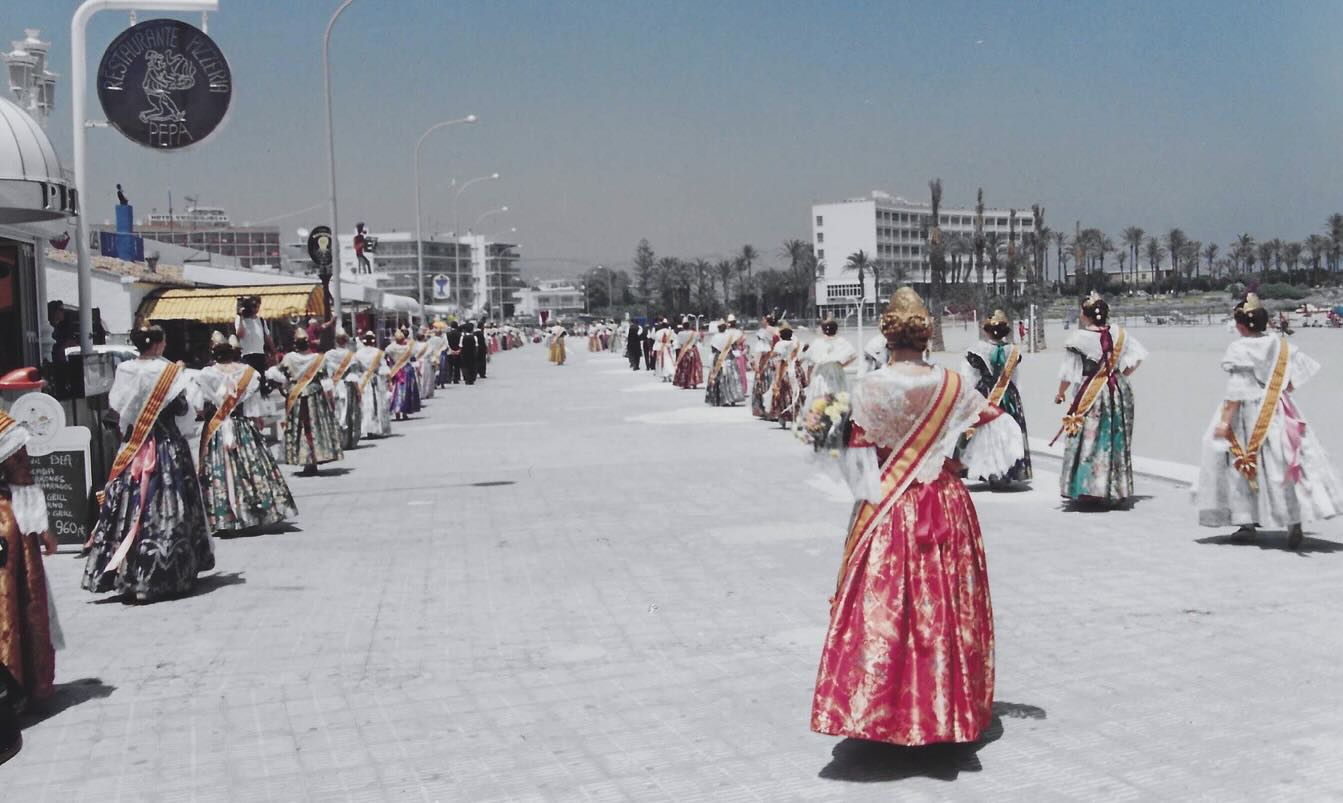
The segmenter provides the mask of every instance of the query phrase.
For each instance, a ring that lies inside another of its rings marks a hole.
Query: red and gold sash
[[[720,372],[726,359],[738,342],[739,338],[734,339],[729,335],[722,350],[716,359],[708,380],[711,384]]]
[[[250,366],[245,366],[234,388],[222,401],[213,416],[202,431],[200,449],[200,466],[205,466],[205,454],[207,446],[213,436],[232,413],[256,373],[255,369]]]
[[[1126,330],[1121,328],[1108,361],[1101,363],[1092,378],[1080,388],[1069,411],[1063,418],[1061,432],[1065,432],[1070,436],[1074,436],[1081,432],[1084,424],[1085,417],[1095,402],[1100,393],[1107,385],[1111,377],[1116,373],[1126,341]]]
[[[1256,422],[1250,436],[1249,443],[1242,447],[1233,431],[1229,435],[1230,449],[1233,459],[1235,469],[1247,479],[1252,490],[1257,493],[1258,489],[1257,474],[1257,461],[1286,383],[1286,377],[1290,361],[1290,348],[1285,336],[1280,339],[1280,344],[1273,371],[1269,380]]]
[[[939,443],[956,407],[962,384],[960,375],[953,371],[944,371],[944,379],[933,401],[924,412],[922,418],[899,445],[892,449],[881,469],[881,501],[875,505],[865,500],[859,504],[854,513],[841,562],[836,593],[837,598],[850,561],[859,543],[867,538],[909,487],[918,471],[935,447]]]
[[[359,384],[360,393],[365,389],[384,361],[384,350],[377,350],[375,357],[361,378]]]
[[[774,375],[769,393],[769,397],[772,401],[777,395],[780,388],[782,379],[791,366],[798,347],[797,343],[793,343],[792,353],[786,356],[781,356],[781,363]]]
[[[168,399],[168,395],[183,367],[183,363],[175,362],[169,364],[161,374],[135,421],[130,438],[117,453],[105,484],[110,484],[115,480],[127,469],[147,438]],[[101,507],[105,499],[105,491],[98,491],[97,500]]]
[[[286,415],[290,412],[306,388],[316,376],[325,361],[322,355],[314,355],[311,363],[294,383],[286,399]]]

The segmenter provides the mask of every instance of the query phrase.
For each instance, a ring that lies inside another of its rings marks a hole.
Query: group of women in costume
[[[199,574],[215,567],[211,536],[264,528],[298,516],[294,498],[260,428],[267,385],[258,369],[242,361],[237,339],[216,331],[211,342],[211,364],[194,372],[164,358],[165,336],[161,328],[148,325],[130,333],[139,358],[120,363],[108,399],[122,442],[98,500],[98,519],[88,540],[81,586],[92,593],[117,592],[130,602],[150,602],[190,593]],[[402,330],[384,350],[369,331],[355,350],[343,332],[336,332],[335,348],[324,352],[313,347],[304,328],[297,328],[292,348],[263,377],[278,388],[283,409],[283,463],[302,466],[304,475],[317,473],[317,466],[337,461],[362,438],[390,435],[392,421],[416,412],[421,396],[433,390],[448,339],[426,329],[414,341]],[[28,470],[28,429],[0,411],[0,662],[18,685],[25,705],[39,705],[52,694],[56,649],[62,642],[40,556],[57,547],[49,529],[45,497]],[[13,699],[0,701],[0,762],[17,750],[21,739],[12,717]],[[191,443],[185,433],[194,422],[200,422],[200,441]]]
[[[910,745],[977,741],[991,720],[994,684],[994,629],[982,533],[965,479],[986,481],[992,489],[1032,480],[1025,414],[1017,381],[1022,355],[1006,315],[996,310],[955,371],[927,361],[933,318],[912,288],[900,288],[880,321],[881,341],[864,349],[877,364],[851,384],[846,371],[860,356],[829,319],[807,344],[798,346],[787,323],[767,316],[749,339],[730,315],[709,338],[706,402],[721,407],[749,403],[757,418],[786,422],[808,414],[843,418],[835,457],[856,499],[845,543],[813,698],[811,727],[821,733]],[[1204,439],[1196,499],[1200,525],[1237,528],[1233,540],[1252,540],[1260,527],[1287,529],[1290,549],[1303,542],[1302,522],[1336,517],[1343,508],[1343,485],[1291,396],[1321,368],[1284,337],[1268,334],[1269,314],[1252,294],[1232,311],[1237,335],[1220,360],[1227,383]],[[1054,402],[1065,407],[1057,440],[1063,438],[1060,495],[1076,505],[1115,507],[1133,495],[1134,390],[1130,380],[1148,354],[1127,329],[1111,324],[1109,304],[1094,292],[1080,306],[1080,326],[1066,340]]]

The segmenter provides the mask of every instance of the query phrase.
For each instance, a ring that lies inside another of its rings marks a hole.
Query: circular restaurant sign
[[[109,122],[126,137],[146,147],[169,150],[190,146],[210,136],[226,115],[232,95],[231,73],[227,61],[213,39],[188,23],[172,19],[154,19],[134,25],[120,34],[104,52],[97,74],[97,87],[100,104]]]

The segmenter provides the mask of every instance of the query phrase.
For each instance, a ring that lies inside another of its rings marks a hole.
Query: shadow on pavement
[[[1138,502],[1153,499],[1151,495],[1133,495],[1118,503],[1110,504],[1102,501],[1064,500],[1061,507],[1065,512],[1084,513],[1101,513],[1118,511],[1124,512],[1133,510]]]
[[[248,581],[242,576],[243,572],[222,572],[198,578],[193,590],[184,596],[189,597],[195,597],[207,594],[224,587],[244,584]]]
[[[31,727],[59,714],[68,709],[90,700],[106,698],[116,690],[115,686],[104,684],[99,678],[84,678],[79,680],[55,685],[52,697],[41,704],[30,704],[29,708],[20,718],[21,729]]]
[[[1246,547],[1256,547],[1261,550],[1272,550],[1289,552],[1326,554],[1343,552],[1343,544],[1312,537],[1305,537],[1299,547],[1294,550],[1288,548],[1286,542],[1287,535],[1285,531],[1259,531],[1253,539],[1243,539],[1228,535],[1219,535],[1196,539],[1198,544]]]
[[[307,474],[300,472],[291,473],[290,477],[300,479],[311,479],[341,476],[351,473],[354,469],[346,467],[333,467],[327,468],[319,467],[317,474]]]
[[[285,521],[276,524],[239,530],[221,531],[214,536],[222,540],[229,540],[241,538],[251,538],[257,536],[296,533],[301,533],[305,530],[291,522]]]
[[[993,706],[993,718],[978,742],[971,744],[939,744],[916,747],[909,747],[851,738],[840,741],[832,752],[832,761],[818,773],[822,779],[864,783],[889,782],[915,777],[923,777],[947,781],[955,781],[961,772],[978,772],[983,768],[977,754],[980,749],[1001,738],[1004,732],[1003,719],[1045,719],[1047,715],[1044,709],[1035,706],[1006,702],[996,702]]]

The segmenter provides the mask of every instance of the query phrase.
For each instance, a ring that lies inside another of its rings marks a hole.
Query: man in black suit
[[[626,341],[626,357],[629,362],[631,369],[637,371],[639,367],[639,363],[643,353],[643,329],[636,321],[630,321]]]
[[[461,383],[462,374],[460,357],[463,338],[461,324],[453,322],[446,337],[447,382],[452,385]]]
[[[476,350],[477,370],[478,377],[482,379],[486,378],[489,353],[486,331],[486,322],[481,322],[476,328],[475,334],[477,351]]]
[[[475,385],[477,369],[477,341],[474,324],[469,321],[462,326],[461,335],[461,349],[459,357],[460,369],[466,385]]]

